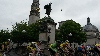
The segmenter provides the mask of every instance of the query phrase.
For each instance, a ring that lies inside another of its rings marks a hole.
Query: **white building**
[[[100,40],[98,38],[100,34],[98,28],[90,23],[90,18],[88,16],[87,21],[87,23],[84,27],[83,25],[83,30],[87,35],[87,42],[83,44],[88,45],[93,45],[97,43],[100,43]],[[67,21],[62,21],[60,22],[59,23],[59,27],[64,23]]]

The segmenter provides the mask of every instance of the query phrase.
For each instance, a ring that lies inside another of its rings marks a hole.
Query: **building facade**
[[[99,38],[98,40],[99,36],[99,32],[98,28],[94,25],[93,26],[90,22],[90,18],[88,16],[87,20],[87,24],[84,26],[83,27],[83,32],[84,32],[88,35],[86,36],[87,38],[87,42],[83,44],[88,45],[93,45],[100,42]],[[59,23],[59,27],[64,23],[67,21],[62,21],[60,22]]]
[[[99,38],[98,40],[99,35],[99,31],[97,27],[96,26],[91,24],[90,22],[90,18],[88,16],[87,20],[87,24],[84,26],[83,27],[83,31],[86,32],[87,36],[87,43],[86,41],[85,45],[93,45],[100,42]]]

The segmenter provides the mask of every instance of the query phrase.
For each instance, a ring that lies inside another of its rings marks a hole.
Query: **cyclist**
[[[64,53],[60,55],[66,55],[67,53],[67,56],[69,52],[68,49],[68,45],[69,41],[68,40],[66,41],[65,42],[60,44],[60,48],[61,48],[63,52]]]
[[[81,45],[83,56],[86,56],[86,49],[83,44]]]
[[[35,43],[36,49],[36,53],[37,51],[36,55],[41,56],[45,55],[44,54],[44,51],[41,47],[41,41],[37,41],[36,45]]]
[[[64,43],[60,44],[60,46],[63,50],[67,50],[68,51],[66,48],[68,47],[69,40],[68,42],[68,40]]]
[[[61,42],[59,40],[55,42],[56,43],[50,44],[49,49],[49,50],[51,54],[51,55],[56,56],[58,56],[58,52],[57,54],[58,51],[57,48],[59,47]]]
[[[36,43],[31,42],[33,43],[29,43],[27,47],[28,51],[29,49],[29,52],[33,53],[30,55],[34,56],[36,52],[36,48],[34,44]]]

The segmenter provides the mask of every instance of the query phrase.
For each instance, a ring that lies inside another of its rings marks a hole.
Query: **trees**
[[[27,35],[27,31],[28,27],[27,22],[22,22],[22,21],[19,23],[15,22],[17,23],[14,25],[12,25],[13,30],[11,32],[12,37],[11,38],[13,42],[17,42],[22,43],[23,42],[27,42],[28,36]],[[23,32],[24,29],[26,32]]]
[[[0,33],[0,43],[6,42],[11,36],[9,32],[6,30],[1,30]]]
[[[38,39],[39,33],[38,28],[38,24],[37,23],[33,24],[35,23],[28,25],[27,22],[22,22],[22,21],[19,23],[15,23],[17,24],[13,25],[13,30],[11,32],[12,38],[11,38],[13,42],[23,43],[24,42],[28,42],[37,41]]]
[[[38,23],[34,23],[28,26],[28,32],[27,30],[28,33],[29,41],[38,41],[39,37],[39,24]]]
[[[81,44],[82,44],[82,43],[87,41],[86,35],[87,34],[83,32],[79,32],[76,38],[78,40],[74,40],[76,43]]]
[[[59,30],[60,29],[56,29],[55,34],[55,40],[59,40],[63,41],[62,35],[61,34]]]
[[[82,28],[80,24],[75,22],[76,21],[71,20],[67,20],[65,23],[64,22],[60,28],[59,26],[60,31],[59,29],[60,35],[63,40],[64,41],[68,39],[70,43],[74,42],[78,43],[82,43],[86,41],[86,35],[83,31],[82,33]],[[69,36],[70,32],[72,35],[73,36]]]

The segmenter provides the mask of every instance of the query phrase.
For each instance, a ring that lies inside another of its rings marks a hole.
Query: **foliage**
[[[11,36],[9,32],[7,31],[9,30],[1,30],[0,33],[0,43],[6,42],[9,38],[10,39]]]
[[[58,29],[56,29],[55,34],[55,40],[59,40],[63,41],[62,36]]]
[[[0,33],[0,43],[2,43],[8,41],[8,39],[10,39],[14,42],[17,43],[30,42],[34,41],[38,41],[39,37],[39,23],[37,23],[39,22],[28,25],[27,22],[22,22],[22,21],[19,23],[14,24],[16,25],[12,25],[13,31],[12,29],[10,33],[7,27],[7,30],[1,30]],[[23,31],[24,29],[24,33]]]
[[[11,32],[12,38],[11,38],[13,42],[23,43],[24,42],[28,42],[37,41],[38,39],[39,33],[38,28],[38,24],[37,23],[28,25],[27,22],[23,22],[21,21],[20,23],[16,23],[16,25],[13,25],[13,30]]]
[[[59,30],[60,34],[57,34],[61,36],[60,38],[64,39],[62,40],[65,41],[68,39],[70,43],[74,42],[78,43],[82,43],[86,41],[86,34],[82,32],[82,28],[80,24],[75,22],[76,21],[71,20],[67,20],[65,23],[64,22],[60,28],[59,26],[60,32]],[[69,35],[71,32],[72,36],[69,36]]]
[[[78,40],[75,40],[76,43],[81,44],[82,44],[82,43],[87,41],[86,34],[87,33],[81,32],[77,35],[76,39]]]
[[[20,43],[27,42],[28,38],[27,34],[28,26],[26,22],[22,22],[22,20],[20,23],[16,23],[16,25],[12,25],[13,27],[12,26],[13,30],[11,32],[12,38],[11,38],[13,42],[19,42]],[[24,29],[26,32],[23,32]]]
[[[38,23],[34,23],[28,26],[28,36],[30,41],[38,41],[39,37],[39,24]]]

